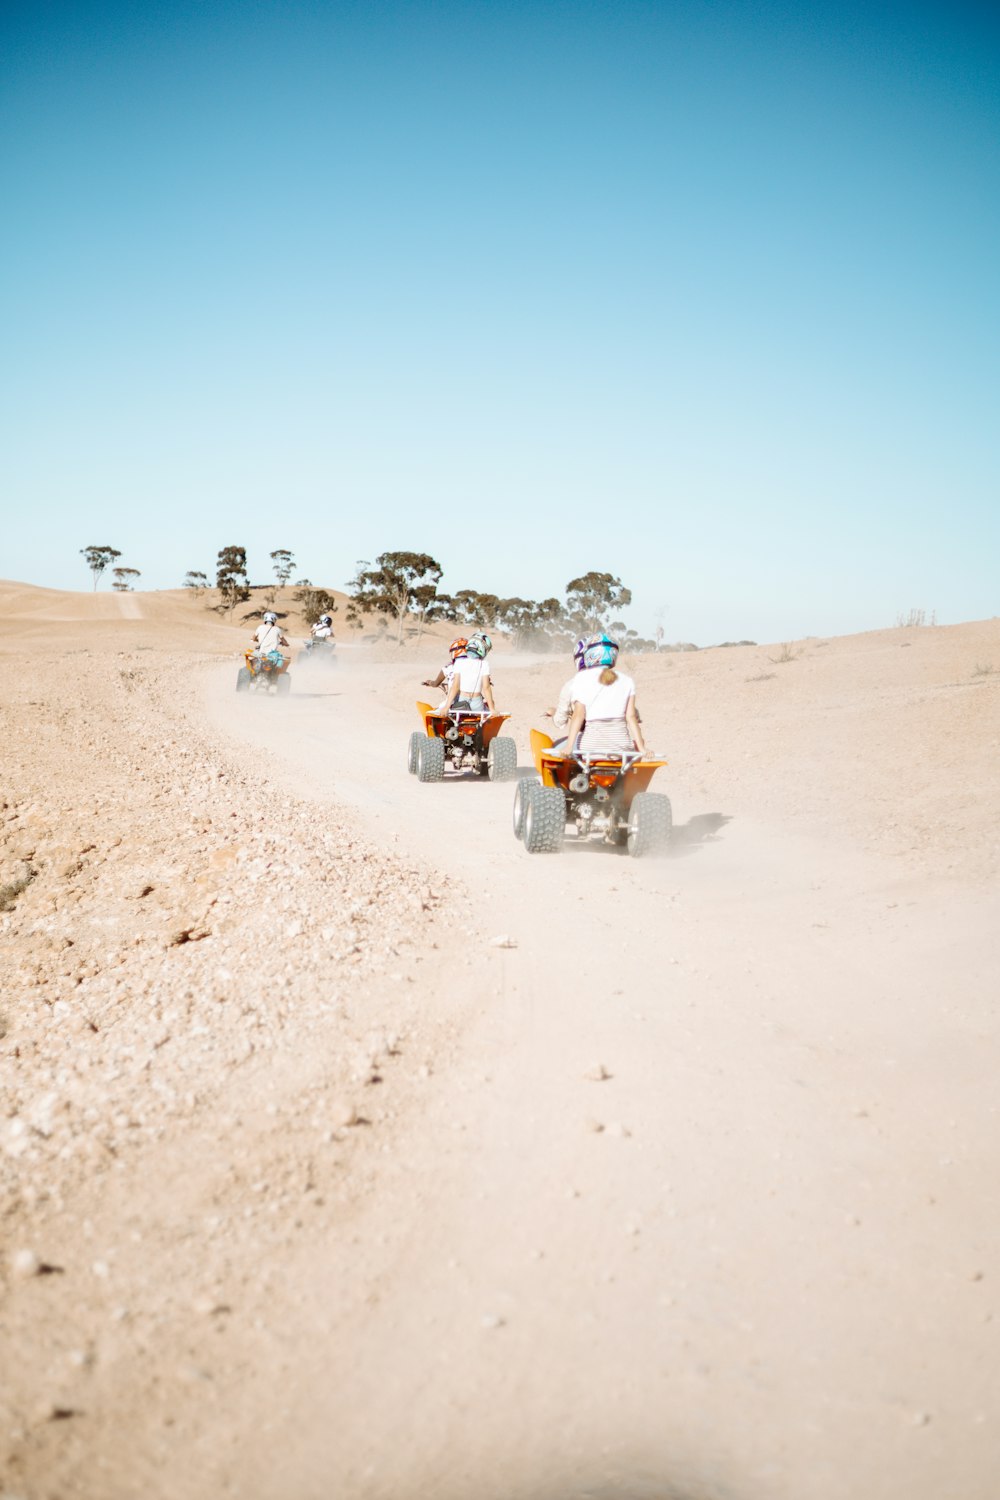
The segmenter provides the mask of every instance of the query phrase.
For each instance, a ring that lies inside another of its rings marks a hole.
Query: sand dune
[[[0,1062],[6,1081],[0,1164],[5,1233],[0,1470],[8,1494],[374,1500],[688,1496],[690,1500],[993,1500],[998,1454],[996,1163],[1000,621],[634,660],[648,739],[666,754],[677,832],[670,856],[646,863],[591,849],[531,858],[510,833],[510,787],[477,782],[421,786],[403,768],[420,678],[438,666],[442,643],[347,650],[333,669],[294,667],[290,699],[236,698],[236,654],[248,627],[227,624],[184,591],[118,597],[0,585],[3,732]],[[566,675],[565,662],[496,650],[495,680],[519,747]]]

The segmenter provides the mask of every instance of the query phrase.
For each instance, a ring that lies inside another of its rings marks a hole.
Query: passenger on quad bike
[[[422,685],[433,687],[445,687],[446,691],[449,686],[455,670],[455,662],[459,657],[464,656],[468,643],[468,638],[460,637],[452,641],[449,647],[449,661],[446,666],[440,669],[435,678],[423,680]]]
[[[329,614],[322,614],[311,628],[311,637],[314,642],[323,640],[328,641],[333,639],[332,618]]]
[[[614,670],[619,651],[619,645],[603,634],[585,647],[583,666],[572,683],[572,711],[567,731],[567,746],[570,751],[599,752],[645,751],[645,744],[636,709],[634,680],[628,675]]]
[[[468,639],[465,654],[456,659],[448,691],[440,712],[446,713],[457,703],[466,705],[474,712],[482,712],[484,708],[492,714],[496,712],[489,672],[486,659],[492,648],[492,640],[484,633],[479,633]]]
[[[572,696],[576,683],[576,676],[566,682],[560,690],[558,701],[556,705],[545,710],[543,717],[552,719],[554,728],[565,729],[572,715]],[[594,642],[578,639],[574,648],[574,662],[578,673],[584,669],[584,654],[589,644],[596,643],[596,637]],[[560,747],[565,744],[565,738],[554,741],[554,747]]]

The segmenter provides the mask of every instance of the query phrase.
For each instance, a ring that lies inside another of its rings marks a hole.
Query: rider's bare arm
[[[440,670],[434,679],[424,679],[422,685],[434,688],[440,687],[445,682],[445,675],[443,670]]]
[[[578,702],[573,706],[566,732],[566,750],[571,753],[575,747],[576,740],[585,723],[586,712],[583,704]]]
[[[639,721],[634,694],[629,699],[626,708],[626,722],[633,739],[635,747],[640,753],[645,753],[645,743]]]
[[[481,684],[481,689],[484,702],[491,714],[496,712],[491,680],[487,672],[483,677]]]

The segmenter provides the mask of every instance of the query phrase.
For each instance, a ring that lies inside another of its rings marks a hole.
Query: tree
[[[554,597],[538,602],[515,597],[498,601],[496,616],[499,626],[510,634],[516,650],[531,645],[546,650],[563,638],[564,633],[561,628],[563,609],[559,600]]]
[[[375,614],[393,617],[397,623],[397,644],[401,642],[404,620],[414,610],[426,616],[444,569],[428,554],[399,551],[380,554],[372,565],[366,561],[358,562],[356,575],[349,585],[351,596],[347,613],[348,620],[354,624],[362,615]],[[422,602],[414,596],[420,589]],[[431,592],[429,597],[423,592],[429,588]]]
[[[230,546],[220,550],[217,555],[217,570],[216,585],[220,592],[222,607],[228,610],[230,617],[237,603],[247,600],[250,593],[247,574],[246,549],[242,547]]]
[[[309,580],[303,579],[298,583],[294,597],[295,601],[300,604],[305,622],[311,626],[316,622],[323,613],[335,614],[339,607],[334,597],[327,590],[313,586]]]
[[[279,587],[284,588],[287,584],[294,569],[294,561],[293,554],[288,549],[277,549],[269,554],[273,564],[273,570],[277,578]]]
[[[569,582],[566,587],[566,611],[567,623],[582,635],[605,631],[611,614],[631,603],[631,591],[609,573],[591,572]]]
[[[93,575],[93,585],[95,592],[100,577],[109,565],[122,554],[119,551],[109,546],[89,546],[81,550],[81,555],[85,556],[87,564]]]
[[[195,571],[189,571],[185,576],[182,586],[195,590],[196,597],[200,597],[201,592],[208,586],[208,581],[207,577],[203,572]]]
[[[495,627],[498,623],[498,610],[501,602],[497,596],[470,589],[464,589],[453,595],[454,618],[462,623],[479,625],[487,629]]]
[[[133,586],[132,580],[141,577],[141,571],[133,568],[116,567],[113,571],[114,581],[112,585],[113,589],[120,592],[132,590]]]
[[[418,618],[418,641],[422,636],[425,623],[437,620],[452,620],[456,619],[454,604],[450,595],[437,593],[436,584],[432,582],[415,588],[412,595],[412,604]]]

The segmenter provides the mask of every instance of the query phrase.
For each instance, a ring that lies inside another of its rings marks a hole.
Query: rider
[[[551,718],[556,729],[564,729],[570,720],[572,709],[572,693],[577,681],[574,676],[564,684],[560,691],[557,706],[545,710],[543,717]],[[590,642],[584,639],[578,639],[574,648],[574,660],[577,673],[584,669],[584,654]]]
[[[273,611],[269,610],[264,612],[261,624],[254,633],[254,650],[258,656],[262,657],[275,652],[282,656],[281,647],[289,648],[289,643],[277,621],[277,614]]]
[[[434,679],[423,679],[423,685],[433,687],[449,686],[454,673],[456,660],[465,654],[468,641],[467,637],[457,637],[448,647],[450,659],[445,667],[441,668]]]
[[[585,647],[583,667],[573,682],[571,715],[567,732],[568,747],[582,751],[618,753],[634,749],[644,754],[645,744],[636,709],[634,679],[614,670],[619,651],[618,644],[603,634]]]
[[[324,612],[311,627],[311,634],[313,641],[332,640],[333,636],[332,623],[332,618],[330,614]]]
[[[444,703],[439,711],[446,714],[457,700],[467,704],[472,712],[482,712],[485,708],[491,713],[496,713],[489,670],[485,660],[492,648],[492,641],[486,633],[477,633],[468,640],[464,655],[457,658]]]

